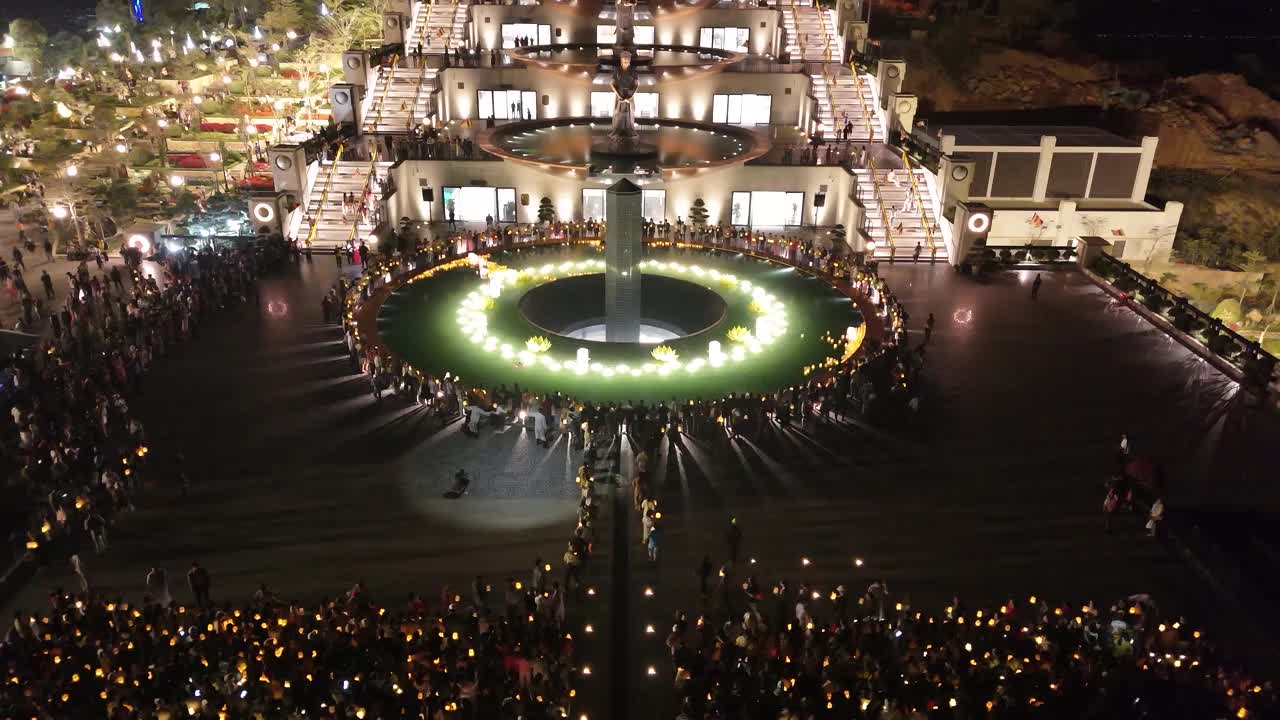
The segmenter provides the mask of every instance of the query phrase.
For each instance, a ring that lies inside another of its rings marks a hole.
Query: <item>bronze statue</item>
[[[633,144],[637,136],[635,121],[633,97],[638,87],[638,83],[630,51],[620,51],[611,83],[611,87],[615,94],[615,104],[610,138],[615,146],[623,146]]]
[[[622,48],[629,48],[634,46],[634,24],[635,0],[617,0],[615,14],[615,46]]]

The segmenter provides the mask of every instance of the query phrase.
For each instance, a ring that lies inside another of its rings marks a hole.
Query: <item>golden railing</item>
[[[360,206],[364,206],[366,196],[370,191],[371,185],[376,172],[376,164],[380,155],[379,145],[375,144],[371,153],[371,158],[367,173],[365,177],[364,183],[358,195]],[[349,245],[357,236],[362,219],[362,214],[358,208],[347,239]]]
[[[866,104],[863,99],[863,82],[858,73],[855,65],[851,62],[850,69],[852,70],[855,81],[855,85],[858,95],[858,104],[861,109],[864,121],[868,131],[869,142],[875,142],[875,134],[874,127],[869,114],[867,111]]]
[[[888,214],[886,210],[876,168],[873,158],[868,153],[867,164],[875,193],[875,198],[880,211],[886,242],[889,247],[890,257],[893,256],[894,243]]]
[[[902,158],[910,179],[910,183],[920,215],[921,220],[929,246],[933,251],[937,249],[927,216],[924,203],[919,190],[915,174],[912,168],[910,159],[905,150],[901,150]]]
[[[305,241],[305,245],[310,246],[314,240],[321,219],[325,211],[326,200],[329,193],[345,146],[340,143],[335,154],[335,157],[328,176],[325,182],[320,199],[317,212],[313,218]]]

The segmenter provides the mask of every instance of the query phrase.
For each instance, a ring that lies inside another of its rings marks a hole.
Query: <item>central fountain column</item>
[[[642,227],[642,190],[624,177],[606,191],[606,206],[605,269],[606,291],[605,305],[606,342],[638,342],[640,338],[641,300],[641,274],[639,268],[643,248]]]

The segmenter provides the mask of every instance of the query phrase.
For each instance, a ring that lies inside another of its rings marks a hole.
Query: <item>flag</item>
[[[1035,212],[1027,222],[1033,227],[1038,228],[1043,227],[1045,223],[1043,219],[1036,213]]]
[[[1119,237],[1125,237],[1124,229],[1118,228],[1111,229],[1111,235]]]

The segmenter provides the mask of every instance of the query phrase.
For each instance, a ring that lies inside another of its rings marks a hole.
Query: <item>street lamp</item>
[[[175,174],[169,177],[169,184],[175,189],[180,187],[184,184],[185,180],[183,176]]]
[[[117,153],[123,154],[127,152],[128,148],[126,144],[122,143],[117,143],[114,148]]]
[[[58,205],[53,208],[52,213],[55,218],[59,220],[65,219],[68,215],[68,209],[64,206]]]
[[[76,177],[78,174],[78,167],[75,165],[69,165],[66,169],[66,175],[69,177]]]

